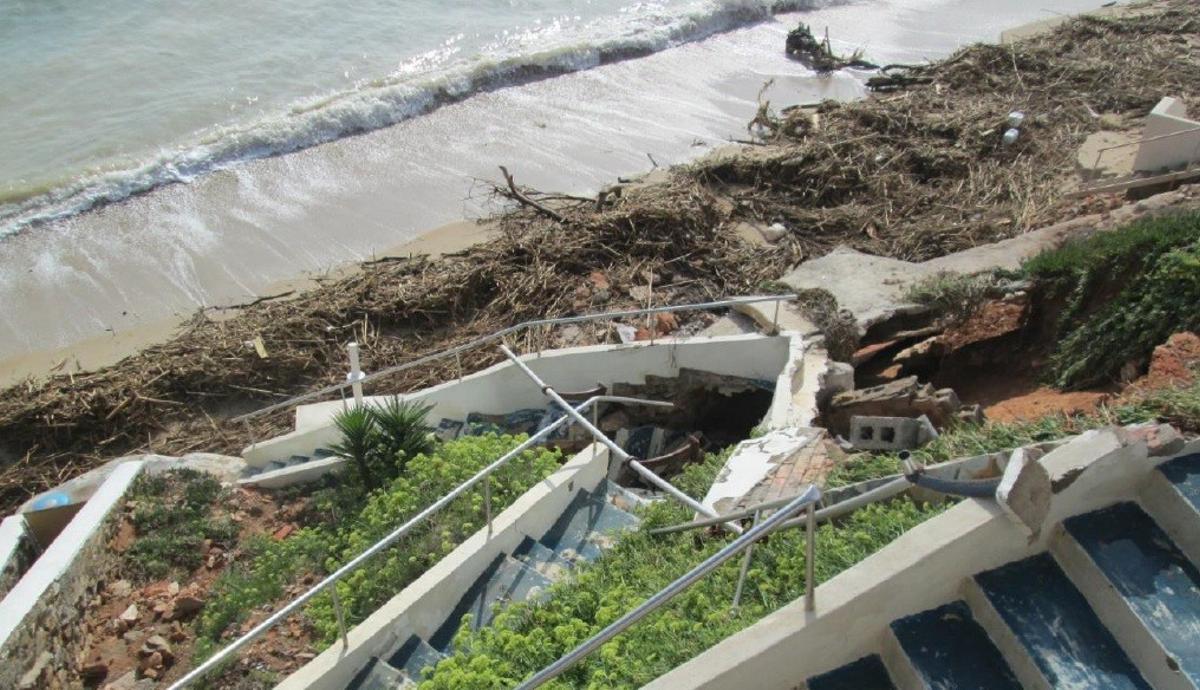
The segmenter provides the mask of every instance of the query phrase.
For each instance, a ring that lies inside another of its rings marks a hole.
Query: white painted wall
[[[643,383],[647,374],[674,378],[683,367],[726,375],[775,381],[775,397],[767,417],[779,426],[804,415],[791,411],[804,367],[800,363],[805,343],[798,333],[783,333],[777,336],[746,335],[658,339],[653,345],[648,342],[568,348],[523,356],[523,360],[546,382],[560,392],[586,390],[601,384],[610,387],[615,383]],[[407,399],[434,405],[429,418],[435,423],[444,418],[464,420],[469,413],[502,414],[525,408],[545,407],[549,401],[513,363],[506,361],[456,381],[451,381],[403,396]],[[343,406],[340,400],[302,406],[296,410],[296,431],[253,445],[242,453],[249,465],[257,467],[298,454],[305,455],[338,439],[331,419]],[[367,403],[382,401],[383,396],[368,396]]]
[[[1183,167],[1200,161],[1200,122],[1188,118],[1185,104],[1174,98],[1164,96],[1146,118],[1143,134],[1143,139],[1173,135],[1156,141],[1144,141],[1140,146],[1134,162],[1134,170],[1141,172],[1160,172],[1164,170]]]
[[[116,466],[105,481],[53,542],[0,603],[0,650],[15,630],[23,623],[30,612],[72,565],[79,554],[102,526],[110,512],[118,503],[143,466],[142,462],[129,462]]]
[[[466,591],[497,557],[516,548],[525,536],[539,538],[562,513],[578,491],[596,489],[607,474],[608,450],[596,443],[577,454],[553,474],[518,498],[511,506],[494,518],[491,536],[482,528],[348,633],[348,650],[338,642],[276,686],[276,690],[342,690],[372,658],[393,649],[414,634],[427,639],[445,622],[445,618]]]

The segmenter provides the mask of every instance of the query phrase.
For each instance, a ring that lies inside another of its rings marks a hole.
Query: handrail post
[[[490,475],[483,478],[483,495],[484,507],[487,529],[488,538],[492,537],[493,527],[491,500]]]
[[[744,584],[748,571],[751,560],[754,545],[750,544],[745,551],[736,586],[731,609],[736,612],[739,607]],[[752,528],[758,525],[761,511],[755,511]]]
[[[816,510],[815,501],[808,507],[806,519],[807,523],[806,532],[806,577],[805,610],[811,612],[815,610],[815,550],[816,528]]]
[[[781,300],[776,300],[775,303],[772,324],[772,335],[778,335],[779,332],[778,321]]]
[[[347,377],[351,384],[356,407],[361,407],[363,404],[363,394],[362,381],[366,375],[361,371],[359,355],[359,347],[356,342],[352,342],[347,345],[350,364],[350,371]]]
[[[348,651],[348,637],[343,608],[340,599],[336,583],[330,589],[331,591],[332,601],[335,612],[340,634],[343,644],[343,649]]]

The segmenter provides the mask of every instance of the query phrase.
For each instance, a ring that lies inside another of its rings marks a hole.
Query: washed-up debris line
[[[1099,114],[1143,116],[1165,92],[1191,98],[1200,83],[1199,6],[1184,0],[1167,0],[1140,17],[1076,19],[1048,35],[1010,46],[974,45],[943,61],[905,72],[911,79],[891,93],[852,104],[825,103],[815,109],[796,109],[767,118],[762,142],[675,169],[666,184],[606,192],[596,199],[547,198],[517,186],[508,173],[498,191],[521,205],[498,216],[500,237],[457,255],[436,259],[386,259],[287,300],[258,300],[232,319],[216,320],[199,311],[173,339],[95,373],[65,374],[12,387],[0,394],[0,506],[7,512],[27,497],[121,454],[151,451],[176,455],[196,449],[235,453],[250,440],[287,429],[287,413],[264,418],[247,427],[227,423],[230,416],[345,377],[344,343],[358,340],[367,370],[377,370],[525,319],[645,304],[649,286],[656,305],[758,291],[788,267],[843,243],[868,252],[908,259],[925,259],[1010,236],[1086,212],[1095,201],[1068,201],[1059,193],[1081,139],[1101,126]],[[418,388],[454,376],[455,362],[409,370],[383,384],[389,392]],[[770,247],[751,246],[731,230],[741,220],[782,225],[788,232]],[[1019,142],[1001,146],[1005,117],[1017,109],[1027,114]],[[472,370],[497,361],[495,353],[481,350],[463,357],[462,366]],[[605,287],[588,277],[600,273]]]

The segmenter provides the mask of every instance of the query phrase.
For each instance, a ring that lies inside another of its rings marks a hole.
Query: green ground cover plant
[[[422,682],[421,690],[510,688],[619,617],[728,542],[725,536],[690,532],[651,537],[647,529],[684,521],[692,516],[673,502],[659,502],[643,511],[643,528],[621,538],[613,549],[569,579],[555,584],[544,601],[512,603],[499,613],[491,626],[472,633],[465,625],[456,638],[454,655],[442,661]],[[568,688],[637,688],[804,593],[805,560],[803,531],[794,529],[775,534],[756,547],[739,609],[730,606],[741,559],[734,559],[706,577],[662,609],[612,641],[547,687]],[[945,506],[917,505],[906,499],[864,508],[840,524],[819,527],[816,572],[817,581],[824,581],[866,557],[907,530],[943,510]],[[724,463],[725,455],[710,455],[705,462],[690,467],[674,480],[689,495],[701,495]]]
[[[1144,218],[1116,231],[1100,233],[1033,258],[1024,265],[1023,272],[1064,305],[1057,327],[1058,337],[1048,364],[1049,379],[1059,388],[1081,388],[1114,379],[1127,362],[1144,360],[1174,332],[1200,330],[1200,238],[1200,213],[1192,211]]]
[[[127,501],[128,517],[138,536],[124,555],[128,573],[138,580],[144,581],[163,578],[173,574],[190,572],[199,566],[203,557],[202,543],[207,539],[217,546],[228,548],[235,543],[238,532],[237,524],[226,518],[213,517],[213,508],[229,498],[219,481],[210,474],[182,468],[155,474],[144,472],[134,482]]]
[[[447,442],[431,453],[421,453],[407,459],[405,472],[364,499],[355,491],[330,491],[320,505],[329,520],[304,528],[280,542],[263,536],[248,541],[234,565],[219,579],[196,625],[199,657],[206,657],[220,647],[222,636],[260,606],[280,600],[287,587],[309,573],[322,577],[341,566],[520,442],[525,437],[490,434]],[[476,490],[460,497],[360,570],[340,582],[337,588],[350,626],[358,623],[483,525],[482,492]],[[492,510],[498,512],[559,467],[559,452],[547,449],[533,449],[518,456],[490,477]],[[321,647],[330,644],[337,636],[336,618],[329,595],[319,595],[303,610]]]

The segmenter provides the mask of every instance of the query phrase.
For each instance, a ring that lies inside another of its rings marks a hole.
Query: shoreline
[[[154,320],[123,329],[89,337],[67,346],[35,351],[0,359],[0,390],[32,380],[36,383],[55,375],[74,375],[95,372],[151,347],[168,342],[179,334],[179,329],[198,313],[206,313],[211,321],[235,318],[245,308],[241,305],[201,308],[189,314]],[[464,220],[443,224],[375,254],[374,259],[423,255],[434,258],[463,251],[495,236],[495,224],[486,219],[476,221]],[[289,299],[317,286],[321,280],[348,276],[361,271],[371,260],[342,262],[319,274],[311,273],[270,283],[257,299],[290,292]]]

